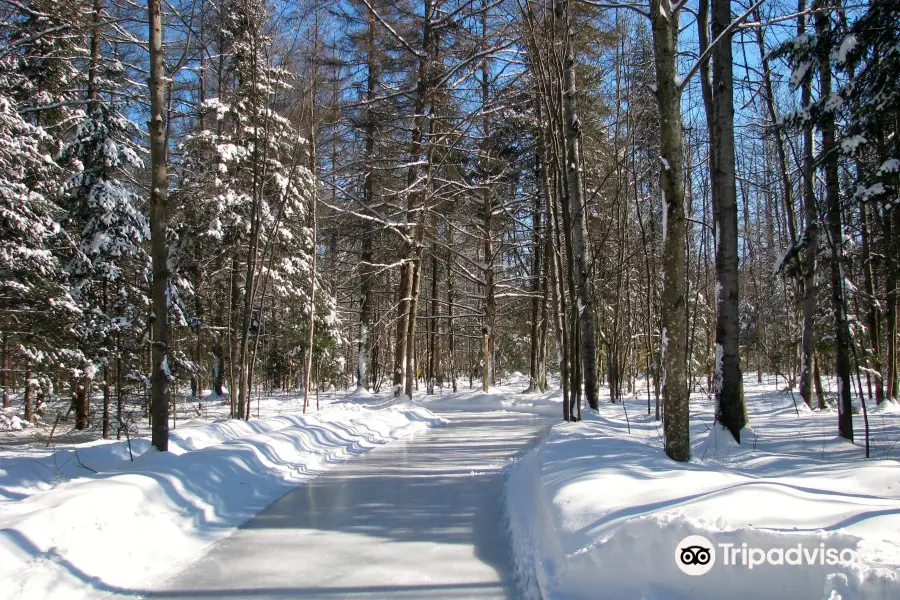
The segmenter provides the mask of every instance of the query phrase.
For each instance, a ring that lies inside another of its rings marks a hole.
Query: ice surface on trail
[[[99,443],[79,451],[82,460],[88,459],[101,474],[60,484],[52,490],[33,493],[30,498],[4,504],[0,517],[0,585],[4,598],[94,598],[171,572],[173,564],[189,560],[288,491],[339,462],[395,439],[438,425],[442,420],[425,409],[410,404],[378,410],[343,402],[313,415],[280,417],[250,422],[230,421],[183,429],[173,439],[174,452],[164,453],[148,450],[131,463],[119,443]],[[119,461],[91,461],[94,446],[98,455],[117,456]],[[132,443],[146,449],[146,440]],[[19,482],[17,489],[26,488],[26,482]]]

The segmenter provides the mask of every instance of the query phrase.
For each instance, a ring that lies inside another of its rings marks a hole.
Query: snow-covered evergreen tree
[[[0,63],[0,330],[13,339],[14,346],[34,370],[49,357],[57,359],[65,352],[60,343],[59,326],[80,311],[66,291],[59,261],[54,251],[63,240],[59,219],[62,213],[52,199],[54,195],[53,184],[59,169],[45,149],[50,141],[43,129],[23,119],[10,92],[18,77],[15,61],[6,57]]]
[[[10,18],[7,43],[15,64],[13,69],[7,71],[11,96],[28,121],[41,126],[47,131],[68,127],[68,120],[77,102],[77,82],[80,77],[77,61],[84,58],[83,35],[87,3],[83,0],[32,0],[17,6]],[[55,137],[61,132],[54,132]]]
[[[309,145],[299,136],[297,125],[277,109],[291,89],[292,74],[271,64],[274,47],[265,32],[270,16],[265,3],[258,0],[232,0],[222,5],[222,34],[230,57],[224,69],[235,84],[219,98],[207,99],[201,108],[204,127],[187,137],[183,145],[178,184],[172,194],[173,202],[184,207],[185,213],[194,223],[185,228],[195,261],[203,254],[227,255],[231,266],[217,282],[204,279],[204,288],[220,294],[231,288],[229,335],[236,379],[230,385],[239,387],[238,374],[255,348],[253,314],[278,310],[282,333],[288,335],[283,352],[302,345],[311,314],[315,314],[321,338],[334,345],[339,338],[333,298],[317,292],[315,310],[308,299],[314,244],[308,223],[309,207],[317,182],[309,167]]]
[[[82,308],[82,314],[71,323],[68,330],[73,339],[73,346],[81,355],[80,364],[73,365],[72,379],[76,397],[76,427],[83,428],[88,426],[88,400],[96,373],[107,373],[106,368],[115,352],[114,335],[130,330],[141,331],[146,305],[146,277],[149,263],[145,243],[149,236],[147,220],[133,181],[135,171],[143,167],[138,141],[141,135],[137,126],[126,116],[120,99],[128,85],[125,70],[116,53],[104,43],[100,24],[104,17],[101,4],[95,4],[90,38],[87,77],[83,79],[82,104],[71,116],[72,134],[63,141],[57,160],[68,174],[60,187],[60,203],[66,210],[65,229],[71,241],[71,249],[64,266],[74,298]],[[104,418],[104,432],[108,435],[108,403]]]

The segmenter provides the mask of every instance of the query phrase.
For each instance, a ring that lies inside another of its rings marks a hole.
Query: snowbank
[[[587,410],[584,423],[556,425],[544,443],[511,470],[507,484],[507,509],[519,583],[526,598],[562,599],[591,598],[715,599],[728,598],[855,599],[900,599],[900,466],[882,443],[888,456],[866,460],[860,447],[835,438],[837,419],[833,412],[795,411],[788,396],[747,384],[751,426],[742,432],[742,445],[737,445],[727,432],[713,425],[707,404],[692,406],[693,461],[681,465],[665,458],[660,426],[646,414],[646,400],[628,399],[630,420],[626,423],[621,405],[602,404],[599,415]],[[693,535],[704,536],[716,553],[708,572],[696,577],[682,572],[675,560],[683,539]],[[890,412],[876,425],[880,439],[896,440],[900,432],[900,418]],[[855,560],[829,564],[833,555]]]
[[[131,463],[126,443],[103,442],[56,452],[58,462],[71,455],[100,473],[40,490],[51,484],[41,479],[30,488],[27,480],[12,481],[28,469],[22,457],[15,473],[0,476],[7,501],[0,509],[0,588],[5,598],[88,598],[111,592],[139,594],[142,583],[178,571],[177,566],[193,559],[213,543],[296,486],[337,463],[394,439],[439,425],[443,420],[419,406],[396,406],[377,411],[345,402],[311,416],[285,416],[247,422],[228,421],[180,429],[172,438],[172,452],[160,453],[147,449],[147,440],[132,440],[132,449],[144,453]]]
[[[482,391],[480,382],[472,389],[467,389],[467,384],[460,381],[458,387],[459,393],[448,393],[448,390],[440,390],[438,395],[421,395],[416,398],[425,406],[432,406],[439,410],[486,411],[497,411],[520,412],[556,418],[562,416],[562,391],[554,387],[549,388],[546,392],[530,391],[525,393],[529,383],[528,378],[517,372],[506,377],[503,385],[492,387],[488,394]]]

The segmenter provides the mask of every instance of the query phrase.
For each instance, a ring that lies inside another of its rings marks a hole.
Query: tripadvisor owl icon
[[[715,548],[712,542],[702,536],[692,535],[685,538],[677,544],[675,551],[675,563],[681,571],[692,576],[704,575],[710,571],[715,563]]]

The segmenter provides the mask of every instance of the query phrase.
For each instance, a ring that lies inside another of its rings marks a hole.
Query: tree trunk
[[[900,285],[900,268],[898,264],[900,253],[900,210],[895,206],[886,206],[884,213],[884,218],[886,270],[887,302],[886,313],[886,377],[887,381],[886,390],[887,396],[893,400],[898,400],[898,352],[897,348],[898,334],[898,285]]]
[[[257,191],[258,185],[254,183],[254,197],[251,208],[250,220],[251,224],[246,263],[243,296],[242,323],[239,341],[239,358],[238,367],[239,379],[238,412],[242,418],[246,418],[249,402],[250,385],[249,380],[249,338],[253,313],[253,300],[256,288],[256,262],[258,253],[260,234],[260,199]],[[256,159],[253,164],[255,183],[259,175],[255,172],[259,167],[260,160]]]
[[[718,236],[716,251],[716,264],[717,282],[716,289],[717,311],[716,336],[716,418],[740,443],[740,431],[747,422],[743,396],[739,334],[739,291],[737,199],[735,167],[733,83],[733,61],[731,39],[729,34],[712,48],[713,63],[712,76],[714,132],[711,153],[715,155],[712,179],[715,218]],[[731,23],[731,0],[711,0],[712,24],[712,39],[718,39]]]
[[[313,175],[314,182],[310,211],[311,233],[311,264],[308,332],[307,333],[307,350],[305,366],[305,379],[303,409],[305,414],[309,401],[309,386],[311,378],[314,347],[315,325],[315,300],[317,276],[317,257],[318,253],[317,240],[317,199],[318,195],[316,175],[317,169],[314,112],[312,115],[310,149],[310,169]],[[313,95],[313,105],[315,100]]]
[[[398,297],[397,320],[395,342],[393,383],[393,396],[400,396],[405,392],[407,355],[407,333],[410,314],[409,307],[412,294],[414,262],[414,256],[410,256],[411,244],[406,244],[407,248],[404,256],[405,263],[401,269],[401,275],[397,293]]]
[[[876,371],[875,380],[875,394],[876,404],[880,405],[884,400],[883,365],[881,359],[881,343],[880,308],[878,304],[875,287],[871,251],[871,235],[868,215],[869,207],[865,202],[859,206],[863,255],[863,266],[867,308],[866,315],[871,354],[871,369]]]
[[[494,295],[494,266],[493,231],[493,195],[490,183],[493,167],[493,158],[489,147],[491,131],[488,106],[490,101],[489,78],[489,61],[486,56],[481,62],[482,124],[483,147],[480,158],[481,191],[483,207],[484,248],[484,315],[482,335],[482,391],[486,393],[494,382],[493,348],[495,335],[494,330],[496,323],[496,307]],[[487,22],[488,0],[482,0],[481,23],[481,41],[482,51],[487,49]]]
[[[372,276],[370,265],[373,260],[373,253],[371,235],[367,234],[363,237],[360,271],[360,307],[359,336],[357,356],[357,388],[368,389],[367,376],[367,367],[371,353],[370,331],[372,318],[372,286],[371,282]]]
[[[0,365],[0,388],[2,388],[2,407],[7,409],[10,405],[10,395],[8,389],[8,372],[9,368],[8,355],[8,335],[6,332],[2,332],[2,365]]]
[[[102,426],[102,439],[110,439],[110,403],[111,397],[109,379],[109,370],[108,366],[104,366],[103,371],[103,403]]]
[[[215,395],[220,398],[225,394],[223,389],[225,364],[224,352],[221,341],[221,338],[217,335],[215,342],[212,347],[213,361],[213,390]]]
[[[417,390],[417,370],[416,351],[417,317],[421,284],[421,247],[423,228],[421,223],[416,223],[417,235],[414,254],[411,287],[411,293],[408,305],[409,315],[407,321],[406,343],[407,350],[405,370],[406,374],[404,394],[412,400],[414,385]]]
[[[543,340],[543,333],[547,330],[542,326],[541,317],[542,308],[546,313],[546,291],[543,295],[543,299],[539,296],[543,288],[541,275],[542,263],[542,249],[543,243],[541,229],[541,213],[547,185],[544,161],[540,149],[536,154],[537,180],[538,194],[536,194],[532,214],[532,278],[531,337],[529,386],[524,392],[533,392],[542,388],[541,360],[541,351]],[[538,124],[538,131],[539,144],[543,143],[542,125]],[[540,100],[536,98],[536,108],[539,114],[540,110],[539,106]]]
[[[484,318],[482,332],[482,391],[487,393],[492,382],[492,372],[493,368],[492,355],[493,329],[495,322],[494,284],[493,279],[494,273],[492,264],[493,260],[493,247],[491,233],[491,218],[492,206],[490,198],[491,191],[485,186],[483,194],[484,226],[485,230],[484,245],[484,294],[485,298],[484,311]]]
[[[783,128],[778,127],[779,121],[775,100],[770,65],[764,42],[764,29],[760,27],[755,29],[757,38],[757,43],[760,54],[763,71],[763,83],[765,94],[765,101],[771,125],[774,131],[775,145],[778,158],[778,166],[784,202],[784,209],[788,227],[791,246],[797,243],[796,220],[794,212],[793,191],[790,179],[790,171],[786,154]],[[758,22],[763,22],[758,7],[754,12],[754,19]]]
[[[828,408],[825,399],[822,382],[818,359],[814,353],[812,360],[813,364],[814,385],[819,411]]]
[[[822,119],[821,129],[827,211],[827,219],[831,264],[832,299],[835,327],[836,376],[838,389],[839,435],[846,439],[853,441],[852,412],[852,384],[850,370],[851,343],[844,286],[842,246],[843,240],[843,231],[838,173],[839,164],[835,136],[834,115],[827,115]],[[832,76],[828,62],[820,65],[820,85],[822,98],[830,97],[832,86]],[[828,14],[817,13],[815,19],[819,39],[827,39]],[[826,47],[825,56],[831,55]]]
[[[165,142],[165,117],[164,113],[165,81],[161,8],[162,0],[148,0],[150,73],[149,82],[151,109],[150,121],[148,125],[151,153],[150,238],[152,266],[152,307],[154,318],[152,349],[151,398],[152,429],[151,442],[158,451],[168,451],[168,391],[169,377],[167,356],[168,348],[168,255],[166,238],[167,220],[167,162]]]
[[[239,338],[237,334],[238,310],[240,298],[238,244],[236,239],[231,248],[232,256],[230,274],[230,281],[231,291],[230,296],[228,336],[229,340],[229,358],[228,363],[229,371],[229,384],[230,418],[238,418],[239,414],[237,404],[238,393],[237,388],[237,375],[235,370],[239,363]]]
[[[421,159],[423,137],[427,118],[424,113],[429,87],[428,77],[431,63],[432,13],[432,0],[426,0],[424,8],[423,35],[423,47],[416,76],[416,91],[413,109],[413,127],[410,140],[410,165],[407,172],[407,195],[406,222],[403,228],[403,232],[407,238],[404,244],[403,263],[397,292],[398,300],[396,327],[393,382],[393,395],[398,396],[412,389],[413,381],[406,381],[408,366],[412,361],[412,349],[409,345],[410,320],[415,317],[411,314],[417,253],[416,244],[419,235],[417,230],[412,231],[420,225],[415,221],[419,200],[424,194],[412,189],[418,178],[418,163]]]
[[[439,307],[438,302],[438,275],[437,244],[433,242],[431,257],[431,293],[430,316],[428,323],[428,379],[426,383],[426,390],[429,395],[434,394],[435,386],[439,364],[439,350],[437,342],[437,332]]]
[[[672,13],[673,6],[670,0],[651,0],[651,13],[657,87],[656,91],[660,120],[660,151],[662,166],[660,173],[660,187],[663,195],[664,209],[663,285],[661,303],[662,339],[661,343],[662,367],[661,385],[664,408],[665,449],[668,456],[676,461],[687,461],[690,457],[689,398],[686,377],[686,325],[683,317],[685,306],[685,240],[686,236],[682,166],[683,160],[680,91],[677,85],[677,58],[678,12]]]
[[[452,252],[453,242],[453,227],[446,227],[446,245],[447,249],[446,260],[447,306],[448,356],[448,360],[447,364],[453,392],[457,393],[455,354],[454,317],[454,299],[453,256]]]
[[[24,417],[26,421],[31,422],[33,418],[33,392],[31,382],[31,359],[26,355],[24,363]],[[83,429],[85,427],[79,427],[79,429]]]
[[[367,368],[371,354],[370,330],[372,319],[372,279],[374,275],[371,268],[374,256],[372,242],[373,231],[368,221],[364,222],[360,272],[360,306],[359,337],[357,357],[357,388],[368,389]],[[375,38],[376,24],[374,14],[369,12],[366,44],[367,60],[367,102],[365,130],[365,159],[364,192],[367,205],[372,206],[374,202],[375,184],[374,180],[375,138],[376,131],[375,114],[372,107],[376,94],[378,82],[378,65],[375,53]]]
[[[593,286],[589,273],[587,211],[584,200],[580,149],[581,125],[577,113],[575,78],[575,60],[574,49],[567,35],[563,77],[563,104],[565,127],[567,177],[569,202],[573,220],[572,233],[573,264],[569,266],[573,272],[577,297],[576,307],[580,328],[579,335],[582,375],[585,395],[591,409],[599,410],[597,374],[597,359]],[[569,32],[569,2],[565,0],[565,21]]]
[[[804,249],[802,261],[802,326],[800,356],[800,376],[799,387],[800,395],[809,407],[813,407],[813,365],[815,350],[815,320],[817,289],[815,274],[816,268],[818,244],[818,215],[814,187],[814,144],[812,123],[804,125],[803,140],[804,151],[802,171],[804,214],[806,229],[804,235]],[[803,83],[801,95],[801,105],[808,106],[811,100],[812,93],[810,80]],[[800,16],[798,20],[798,35],[804,35],[806,27],[806,17]],[[800,0],[798,4],[798,12],[804,12],[806,8],[806,0]]]

